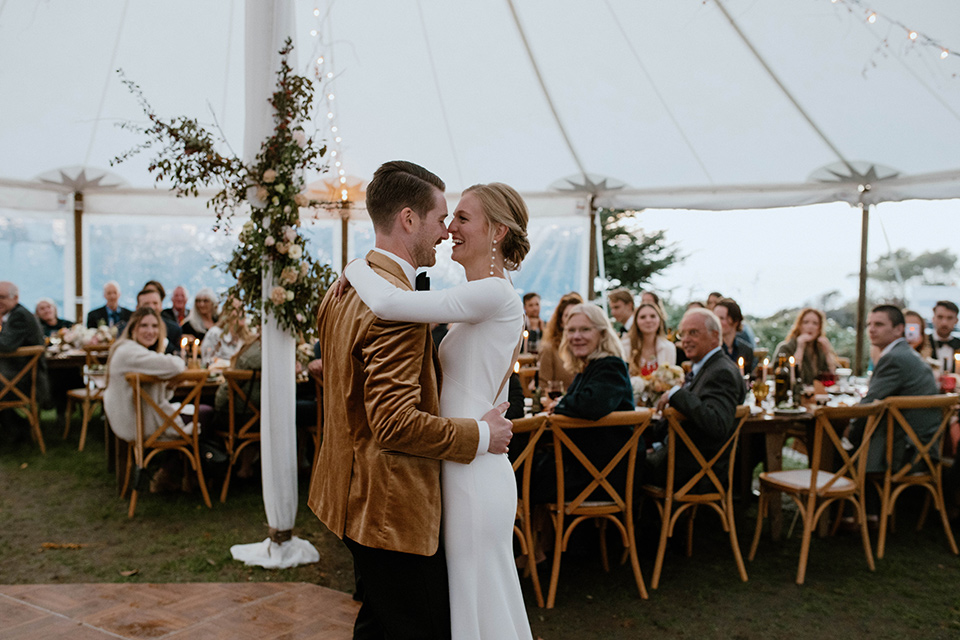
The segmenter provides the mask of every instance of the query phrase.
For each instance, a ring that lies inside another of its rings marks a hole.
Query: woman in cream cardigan
[[[108,369],[107,387],[104,393],[104,408],[113,431],[120,438],[129,442],[136,439],[136,418],[132,388],[125,378],[126,373],[135,372],[169,379],[182,372],[186,365],[178,356],[164,354],[161,346],[165,340],[165,326],[157,312],[149,308],[140,308],[132,314],[120,338],[111,349],[107,365]],[[172,393],[163,383],[144,386],[145,390],[165,412],[172,413],[175,409],[169,401]],[[143,413],[145,437],[151,434],[163,423],[156,411],[150,410]]]
[[[642,303],[636,310],[633,323],[629,331],[631,350],[628,361],[631,376],[642,376],[649,375],[662,364],[676,365],[677,353],[675,345],[667,339],[666,325],[659,305],[648,303]]]

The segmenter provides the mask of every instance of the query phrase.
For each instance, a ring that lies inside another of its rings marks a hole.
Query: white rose
[[[288,255],[293,259],[297,260],[302,257],[302,250],[303,252],[301,245],[294,244],[289,247]]]
[[[286,293],[286,301],[291,301],[294,299],[294,295],[293,291],[287,290]]]
[[[276,242],[272,235],[268,235],[264,240],[264,245],[268,247],[273,246]]]
[[[297,232],[295,228],[288,226],[284,228],[284,238],[289,242],[293,242],[297,237]]]

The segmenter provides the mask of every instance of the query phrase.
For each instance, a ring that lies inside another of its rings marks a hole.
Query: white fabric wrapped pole
[[[247,564],[273,568],[284,568],[319,561],[319,553],[308,541],[291,536],[296,516],[298,501],[295,408],[295,338],[280,327],[272,315],[264,313],[262,327],[261,457],[264,504],[271,536],[258,543],[231,546],[232,557]],[[245,113],[244,160],[248,165],[253,163],[262,143],[274,131],[273,111],[267,100],[272,93],[280,60],[278,53],[287,37],[294,33],[293,0],[246,0]],[[272,269],[265,269],[263,276],[263,293],[265,298],[274,285]],[[290,66],[296,68],[295,58],[291,55]]]

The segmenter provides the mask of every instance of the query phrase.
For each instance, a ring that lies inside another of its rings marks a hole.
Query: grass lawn
[[[692,557],[668,550],[660,586],[646,602],[638,599],[630,568],[616,565],[608,575],[601,570],[592,527],[586,526],[579,545],[564,557],[556,609],[538,610],[527,580],[523,580],[534,636],[545,640],[638,638],[651,633],[660,638],[960,638],[960,561],[948,551],[939,522],[931,517],[922,533],[913,531],[921,496],[903,497],[898,530],[888,538],[887,555],[873,574],[867,569],[858,535],[813,540],[805,586],[793,584],[800,547],[798,536],[775,543],[764,536],[755,562],[747,564],[750,581],[740,583],[725,535],[711,512],[699,513]],[[267,529],[258,482],[233,482],[227,504],[218,503],[219,483],[213,487],[214,509],[205,508],[198,494],[141,495],[134,520],[126,518],[127,502],[118,498],[113,475],[107,472],[100,425],[92,424],[85,452],[76,452],[77,428],[67,442],[62,441],[50,415],[45,415],[46,457],[32,444],[0,447],[0,583],[305,581],[349,592],[353,584],[350,554],[306,507],[307,477],[302,477],[296,534],[314,543],[322,559],[315,565],[280,571],[246,567],[230,558],[229,546],[263,540]],[[642,569],[649,580],[659,528],[655,517],[645,521],[639,536]],[[739,505],[739,534],[745,555],[752,535],[756,507]],[[44,543],[81,544],[81,548],[44,549]],[[540,569],[545,589],[549,577],[546,562]]]

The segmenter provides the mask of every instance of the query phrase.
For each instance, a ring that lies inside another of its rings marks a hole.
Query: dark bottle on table
[[[775,387],[774,392],[774,396],[775,406],[780,406],[788,404],[788,394],[790,391],[791,372],[789,363],[786,356],[781,353],[778,357],[777,364],[774,370]]]

